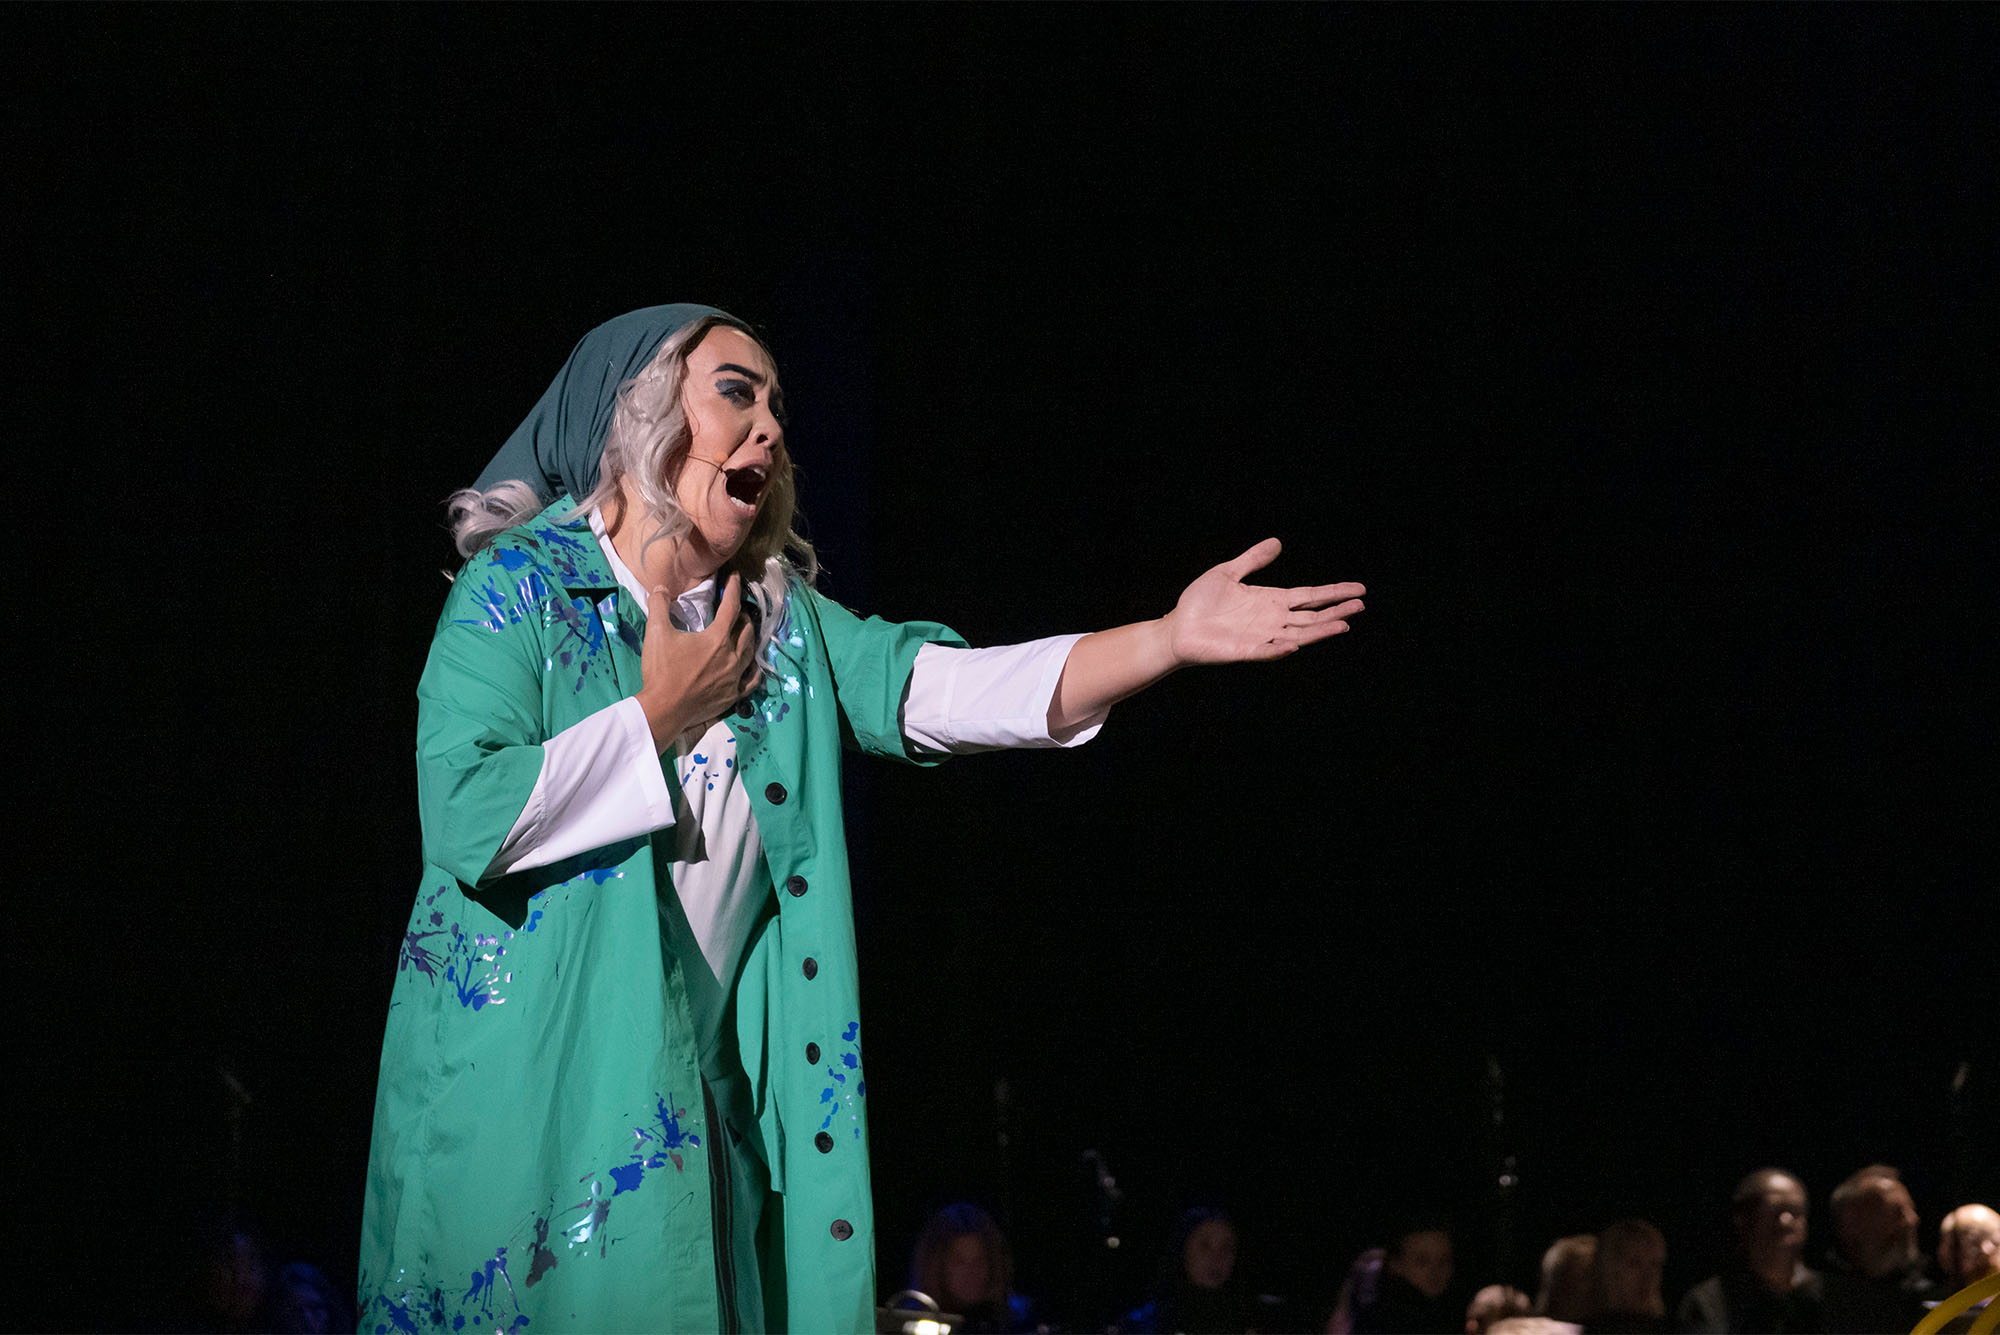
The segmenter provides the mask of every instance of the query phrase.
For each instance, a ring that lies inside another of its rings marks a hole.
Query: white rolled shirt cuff
[[[543,866],[672,826],[675,820],[673,799],[644,712],[635,697],[628,697],[559,732],[543,744],[544,762],[529,800],[487,871],[491,876]]]
[[[1013,748],[1065,748],[1079,746],[1094,738],[1108,716],[1108,708],[1095,714],[1066,739],[1052,736],[1047,723],[1050,703],[1071,649],[1083,634],[1070,634],[1013,645],[968,649],[933,643],[922,645],[913,666],[903,710],[903,733],[910,746],[920,754],[963,754]]]

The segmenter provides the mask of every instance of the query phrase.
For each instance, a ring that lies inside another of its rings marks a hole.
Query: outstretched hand
[[[1246,584],[1245,577],[1270,564],[1283,549],[1278,539],[1270,537],[1237,557],[1208,570],[1186,588],[1166,621],[1175,666],[1269,660],[1289,655],[1304,645],[1347,631],[1349,618],[1363,609],[1364,586],[1352,582],[1290,588],[1277,588]]]

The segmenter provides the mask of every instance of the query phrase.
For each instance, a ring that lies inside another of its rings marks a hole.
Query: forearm
[[[1048,709],[1050,735],[1059,736],[1077,728],[1115,704],[1146,688],[1180,666],[1173,653],[1169,621],[1162,618],[1122,626],[1085,636],[1072,647]]]

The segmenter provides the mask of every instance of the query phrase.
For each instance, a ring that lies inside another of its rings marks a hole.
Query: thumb
[[[665,587],[656,585],[649,589],[646,598],[647,618],[646,636],[650,637],[659,634],[664,634],[673,629],[670,617],[671,600]]]
[[[1237,557],[1219,567],[1232,578],[1239,580],[1251,573],[1267,566],[1282,552],[1282,543],[1274,536],[1257,543]]]

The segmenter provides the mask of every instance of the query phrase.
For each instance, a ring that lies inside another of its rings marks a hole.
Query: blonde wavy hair
[[[753,331],[734,320],[709,314],[670,335],[647,365],[619,388],[600,463],[598,483],[588,496],[580,497],[570,524],[585,525],[593,507],[603,511],[608,529],[620,525],[626,503],[623,483],[628,477],[657,527],[645,545],[683,538],[693,526],[673,490],[691,449],[692,435],[683,401],[688,355],[712,327],[727,326],[755,340],[775,368],[769,349]],[[771,647],[781,627],[789,584],[813,585],[819,569],[813,546],[794,526],[797,514],[795,473],[788,451],[781,445],[774,453],[756,521],[743,544],[725,566],[741,576],[746,599],[760,625],[759,661],[769,667]],[[544,507],[531,486],[509,480],[487,491],[463,489],[447,499],[452,534],[459,553],[469,558],[500,532],[530,519]],[[782,417],[782,397],[774,376],[770,389],[774,411]]]

